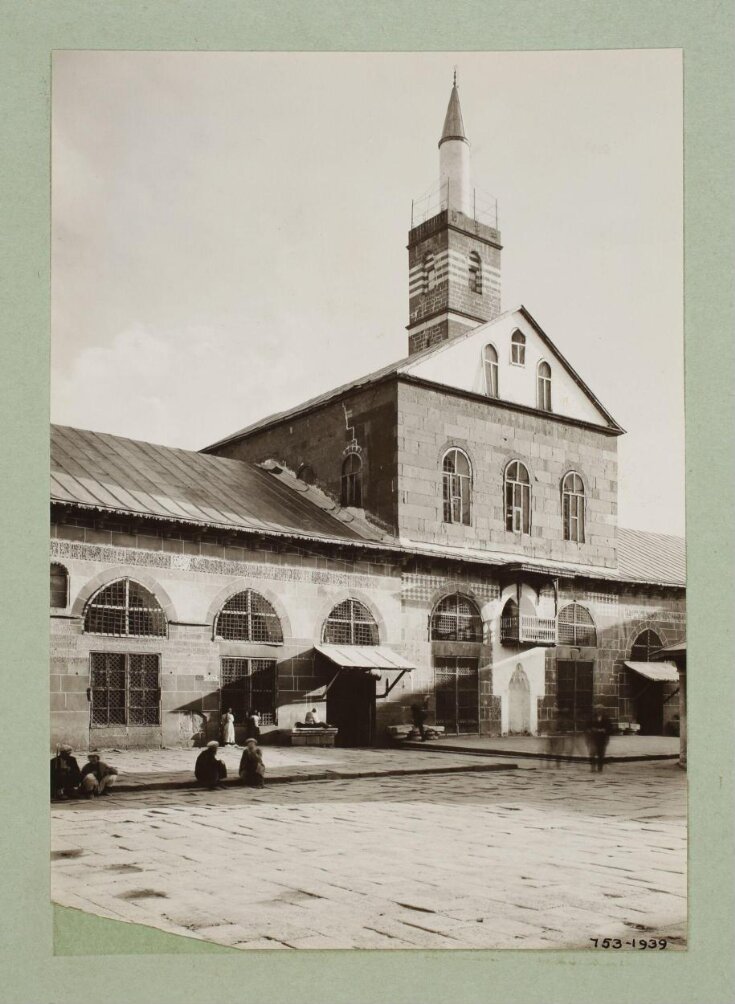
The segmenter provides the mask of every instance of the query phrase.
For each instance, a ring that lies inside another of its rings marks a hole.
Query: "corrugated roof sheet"
[[[686,580],[686,552],[684,539],[673,536],[623,528],[619,528],[617,537],[618,549],[618,570],[621,576],[631,580],[669,582],[684,585]]]
[[[654,682],[678,682],[679,678],[678,670],[673,663],[668,661],[652,662],[625,661],[625,665],[637,673]]]
[[[323,644],[314,645],[316,650],[328,658],[335,664],[343,668],[370,668],[390,670],[410,671],[416,668],[413,664],[387,646],[370,646]]]
[[[333,513],[315,501],[316,490],[301,493],[266,470],[248,463],[68,427],[51,426],[51,500],[107,510],[215,526],[333,539],[381,539],[382,533],[364,520],[358,520],[353,513],[332,504]]]

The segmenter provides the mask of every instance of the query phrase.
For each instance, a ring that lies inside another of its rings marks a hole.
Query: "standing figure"
[[[246,718],[245,735],[246,741],[251,738],[257,741],[260,737],[260,717],[257,711],[258,710],[250,709],[247,714]]]
[[[230,745],[235,745],[234,715],[231,708],[228,708],[225,714],[222,715],[221,722],[221,728],[222,742],[223,746]]]
[[[602,772],[604,764],[605,754],[612,730],[612,725],[602,706],[598,705],[595,708],[595,713],[587,728],[587,736],[590,761],[590,767],[592,771]]]
[[[242,755],[239,771],[240,776],[245,785],[261,788],[264,786],[265,765],[263,764],[262,753],[255,738],[250,738],[246,740],[245,749]]]
[[[418,729],[420,736],[422,742],[426,740],[426,734],[425,723],[428,716],[428,697],[424,697],[421,703],[416,703],[411,706],[413,724]]]
[[[90,753],[87,764],[81,770],[81,790],[85,797],[90,798],[94,796],[109,795],[109,788],[115,781],[118,772],[116,768],[108,765],[100,760],[99,754]]]
[[[219,745],[216,741],[210,741],[197,758],[195,766],[195,776],[200,783],[211,790],[222,787],[221,781],[228,775],[225,764],[217,758],[217,752]]]
[[[67,745],[60,745],[56,756],[50,760],[50,783],[52,799],[66,799],[75,795],[77,788],[81,781],[81,775],[76,758],[72,754],[72,748]]]

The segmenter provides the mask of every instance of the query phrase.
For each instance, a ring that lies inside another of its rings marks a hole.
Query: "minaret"
[[[438,189],[422,203],[412,205],[412,227],[409,233],[409,353],[413,354],[440,341],[452,338],[500,314],[500,235],[497,225],[497,209],[495,201],[479,194],[472,181],[469,142],[465,134],[455,70],[454,79],[439,145],[440,176]]]

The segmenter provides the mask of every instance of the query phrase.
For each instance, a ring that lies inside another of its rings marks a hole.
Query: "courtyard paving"
[[[670,762],[614,764],[598,776],[579,764],[554,765],[529,761],[525,768],[495,773],[476,772],[298,782],[257,790],[233,787],[211,793],[192,789],[123,792],[101,799],[52,805],[52,900],[64,906],[243,949],[590,948],[590,938],[668,938],[669,949],[686,946],[686,775]]]

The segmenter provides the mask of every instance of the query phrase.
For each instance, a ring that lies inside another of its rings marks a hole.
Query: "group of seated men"
[[[58,749],[57,755],[50,760],[50,777],[51,799],[56,800],[63,800],[75,797],[90,798],[110,794],[109,789],[116,779],[117,769],[101,761],[99,754],[91,752],[88,756],[88,761],[81,770],[76,759],[72,754],[72,747],[62,744]]]

